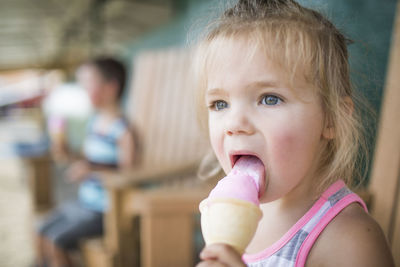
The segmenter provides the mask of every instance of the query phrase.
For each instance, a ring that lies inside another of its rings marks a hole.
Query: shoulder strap
[[[366,212],[369,212],[365,204],[359,196],[353,193],[347,195],[341,199],[323,216],[319,222],[309,234],[304,241],[301,246],[298,252],[296,260],[295,266],[304,266],[309,253],[314,243],[321,233],[325,228],[333,219],[336,216],[345,208],[351,204],[355,202],[359,203],[363,207]]]

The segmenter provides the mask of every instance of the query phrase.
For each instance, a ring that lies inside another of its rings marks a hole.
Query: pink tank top
[[[255,254],[243,254],[243,261],[250,267],[297,267],[304,266],[308,255],[313,245],[320,234],[332,219],[347,206],[354,202],[359,202],[367,213],[367,207],[360,197],[347,188],[343,181],[339,180],[330,186],[321,196],[304,216],[279,240],[271,246],[260,252]]]

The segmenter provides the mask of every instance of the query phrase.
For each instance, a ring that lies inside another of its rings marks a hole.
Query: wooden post
[[[139,233],[136,226],[137,222],[131,214],[126,215],[126,210],[127,200],[126,202],[127,191],[134,191],[134,189],[115,187],[109,187],[107,191],[109,195],[109,208],[105,215],[105,220],[104,224],[105,232],[104,241],[107,252],[113,254],[113,267],[138,266],[139,260],[138,250],[139,251],[137,239]]]
[[[151,267],[174,266],[189,267],[193,266],[193,242],[192,238],[193,234],[193,227],[194,223],[192,214],[147,214],[142,217],[141,224],[142,229],[141,234],[141,262],[143,267]]]
[[[53,202],[51,174],[51,160],[48,154],[38,157],[31,157],[26,159],[27,164],[30,168],[29,173],[28,180],[32,202],[33,209],[35,213],[39,213],[48,211],[53,206]]]
[[[120,228],[121,220],[122,198],[122,188],[108,188],[107,193],[108,191],[109,203],[109,208],[104,217],[104,238],[105,246],[109,252],[113,255],[113,267],[122,267],[120,255],[121,247],[121,236],[122,232]]]
[[[400,181],[400,123],[399,119],[400,111],[400,3],[397,4],[397,14],[395,20],[388,69],[387,77],[377,141],[371,179],[370,189],[373,195],[373,199],[372,214],[381,226],[389,241],[393,249],[393,253],[397,258],[397,264],[400,265],[399,251],[400,243],[400,225],[399,191]]]
[[[140,219],[140,262],[142,267],[159,267],[170,266],[191,267],[194,263],[194,234],[195,222],[194,215],[199,213],[198,205],[201,200],[205,198],[209,190],[204,188],[199,190],[182,189],[181,191],[164,189],[152,190],[132,193],[129,199],[125,199],[130,205],[130,211],[134,214],[138,215]]]
[[[396,266],[400,266],[400,198],[398,194],[397,199],[397,206],[396,217],[394,221],[394,227],[392,245],[392,250],[396,265]]]

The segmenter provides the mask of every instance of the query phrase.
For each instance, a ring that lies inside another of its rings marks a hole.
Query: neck
[[[111,105],[107,105],[98,109],[98,113],[102,116],[106,117],[107,118],[112,118],[120,115],[120,110],[118,105],[116,104],[109,104]]]
[[[285,216],[289,215],[291,217],[293,216],[298,219],[312,206],[315,201],[315,192],[311,189],[312,187],[307,181],[303,181],[283,197],[271,202],[260,205],[262,210],[270,212],[272,211],[277,214],[284,214]],[[312,181],[310,178],[310,182]]]
[[[311,208],[315,200],[313,192],[310,192],[309,184],[307,184],[303,181],[284,196],[274,201],[264,203],[260,205],[263,215],[259,223],[255,237],[247,250],[248,253],[256,253],[270,246],[279,240],[284,234],[288,232],[291,227],[302,218],[307,211]]]

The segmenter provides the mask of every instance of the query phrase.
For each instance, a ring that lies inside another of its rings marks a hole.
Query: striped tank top
[[[99,119],[99,116],[95,116],[89,121],[86,136],[83,146],[83,153],[88,162],[94,166],[99,166],[117,169],[118,165],[119,156],[118,141],[121,137],[128,129],[127,124],[123,118],[116,118],[110,125],[109,129],[106,131],[101,131],[96,127],[96,123]],[[108,204],[108,198],[107,193],[101,182],[95,174],[91,173],[80,185],[78,193],[79,202],[80,202],[82,206],[88,209],[100,212],[107,210]]]
[[[321,196],[304,216],[279,240],[271,246],[260,252],[255,254],[244,254],[243,259],[247,266],[252,267],[297,267],[304,266],[308,255],[313,245],[320,234],[332,219],[341,211],[352,203],[357,202],[368,212],[367,207],[360,197],[347,188],[343,181],[339,180],[330,186]]]

